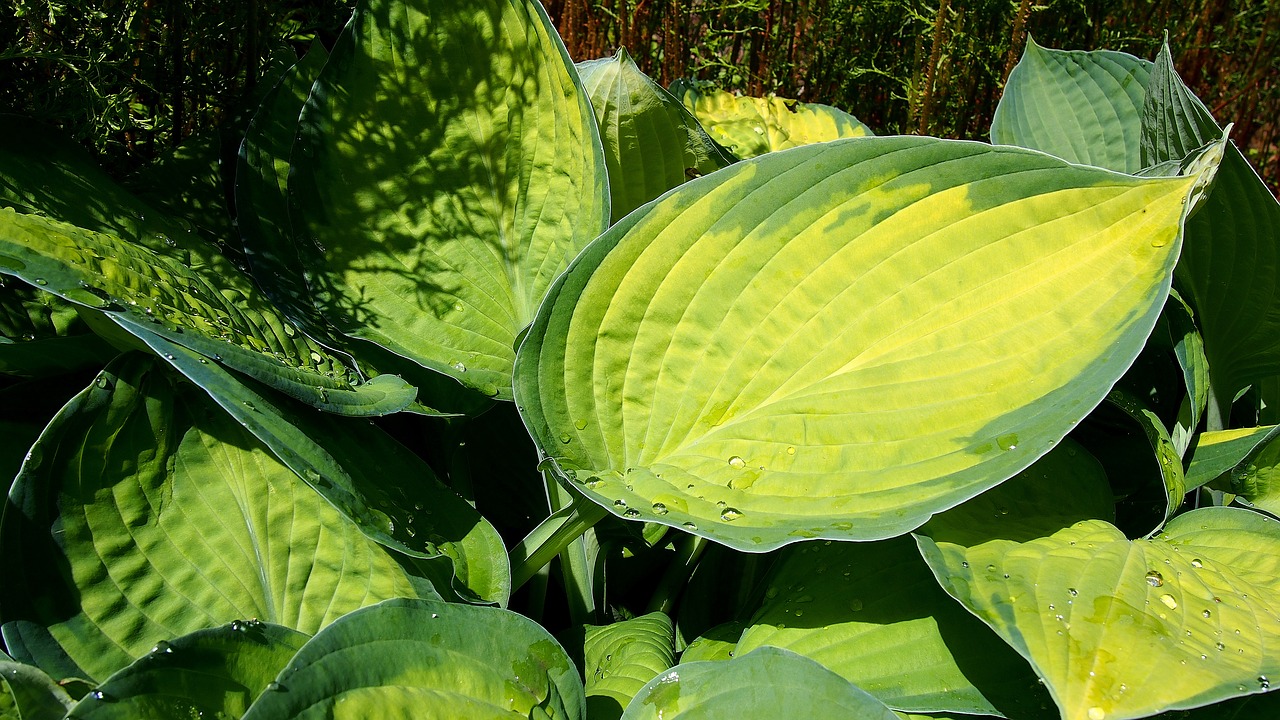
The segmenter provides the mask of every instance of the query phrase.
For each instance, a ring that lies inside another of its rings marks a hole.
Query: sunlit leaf
[[[1117,720],[1144,717],[1166,709],[1192,708],[1268,689],[1280,662],[1270,649],[1280,642],[1280,523],[1248,510],[1205,508],[1176,517],[1152,540],[1130,540],[1105,521],[1083,521],[1050,536],[1022,543],[999,539],[970,547],[918,538],[921,549],[942,586],[1034,664],[1061,709],[1064,720]]]
[[[831,106],[815,103],[803,103],[787,98],[742,96],[718,89],[700,89],[693,84],[681,83],[672,87],[672,93],[692,112],[714,140],[729,149],[739,158],[750,158],[772,151],[843,138],[869,136],[873,134],[867,126],[848,113]]]
[[[1043,48],[1028,37],[1023,56],[1010,75],[992,120],[991,139],[993,143],[1038,149],[1075,163],[1088,164],[1134,174],[1142,168],[1142,119],[1148,79],[1153,69],[1152,63],[1127,54],[1113,51],[1066,51]]]
[[[866,138],[806,147],[737,164],[672,191],[645,213],[628,216],[582,254],[556,285],[519,353],[516,402],[540,449],[592,499],[620,516],[677,526],[741,549],[761,551],[805,538],[872,539],[896,536],[1013,475],[1052,448],[1103,396],[1136,356],[1163,306],[1178,248],[1179,225],[1192,179],[1144,180],[1066,164],[1041,153],[925,138]]]

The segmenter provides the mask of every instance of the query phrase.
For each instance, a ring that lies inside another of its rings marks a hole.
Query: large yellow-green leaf
[[[636,696],[622,716],[623,720],[737,720],[760,717],[783,717],[803,719],[848,718],[855,720],[897,720],[897,716],[873,697],[813,661],[780,648],[762,647],[744,656],[723,662],[710,661],[683,663],[651,680]]]
[[[672,85],[672,92],[696,117],[713,139],[741,158],[750,158],[769,152],[814,143],[844,138],[870,136],[872,131],[853,116],[837,108],[816,103],[802,103],[795,100],[771,96],[761,98],[737,95],[719,89],[701,90],[691,84]]]
[[[503,609],[400,599],[355,611],[333,623],[308,642],[246,713],[243,720],[287,720],[298,718],[360,719],[378,717],[429,720],[477,720],[527,718],[551,720],[584,720],[583,687],[577,671],[561,646],[543,628],[527,618]]]
[[[1280,670],[1280,659],[1272,650],[1280,640],[1280,523],[1251,511],[1226,508],[1205,508],[1176,517],[1156,539],[1130,541],[1118,529],[1103,521],[1083,521],[1050,536],[1021,543],[999,539],[969,547],[919,537],[920,548],[942,586],[1005,639],[1035,666],[1061,709],[1064,720],[1119,720],[1143,717],[1168,709],[1194,708],[1237,696],[1265,691]]]
[[[654,677],[670,668],[674,663],[673,628],[671,619],[665,614],[657,612],[604,626],[588,626],[585,631],[583,654],[586,698],[586,707],[591,720],[616,720],[635,695]]]
[[[375,343],[490,396],[508,397],[516,338],[531,319],[548,286],[579,250],[608,224],[609,212],[603,154],[591,109],[563,45],[541,6],[532,0],[369,0],[360,3],[311,92],[293,151],[289,188],[292,218],[317,305],[340,332]]]
[[[712,172],[733,162],[706,133],[693,115],[672,95],[643,73],[623,48],[615,57],[578,63],[577,69],[595,112],[604,145],[614,222],[641,205],[694,177]]]
[[[1133,173],[1142,168],[1142,116],[1152,63],[1127,54],[1113,51],[1066,51],[1043,48],[1028,38],[1024,55],[1010,75],[992,121],[991,138],[993,143],[1038,149],[1076,163],[1087,164]]]
[[[631,214],[589,247],[555,285],[520,351],[516,374],[517,405],[542,452],[591,499],[623,517],[680,527],[741,549],[765,550],[804,538],[872,539],[896,536],[1017,473],[1053,447],[1099,401],[1135,358],[1166,300],[1191,178],[1144,180],[1069,164],[1038,152],[929,138],[866,138],[808,146],[743,162],[674,190],[643,213]]]
[[[32,448],[11,491],[0,522],[1,555],[0,618],[5,644],[17,659],[35,663],[56,677],[103,678],[147,652],[156,642],[232,620],[254,618],[312,633],[346,612],[390,597],[436,595],[431,585],[409,569],[412,562],[381,547],[278,460],[257,439],[181,377],[160,369],[146,355],[123,355],[59,413]]]

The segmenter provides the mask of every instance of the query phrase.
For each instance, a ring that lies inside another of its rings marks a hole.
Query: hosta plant
[[[185,181],[111,178],[51,129],[6,116],[0,136],[0,461],[8,495],[0,519],[0,716],[26,718],[234,717],[826,718],[1254,718],[1280,713],[1269,677],[1280,678],[1279,444],[1280,208],[1211,114],[1179,80],[1167,47],[1153,63],[1123,54],[1030,48],[1011,76],[988,143],[876,135],[836,110],[660,88],[625,53],[574,65],[541,6],[532,0],[363,0],[333,47],[315,46],[257,98],[237,161]],[[227,202],[232,224],[177,216],[172,209]],[[724,135],[753,107],[762,147]]]

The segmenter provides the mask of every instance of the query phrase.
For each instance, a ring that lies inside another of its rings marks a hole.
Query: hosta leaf
[[[1061,709],[1064,720],[1115,720],[1144,717],[1166,709],[1192,708],[1269,688],[1269,677],[1280,671],[1280,659],[1268,650],[1280,641],[1280,606],[1275,603],[1280,584],[1280,523],[1246,510],[1207,507],[1176,517],[1156,539],[1130,541],[1105,521],[1083,521],[1050,536],[1024,543],[996,540],[970,547],[918,538],[922,552],[942,586],[1034,664]]]
[[[270,449],[276,458],[315,489],[373,540],[405,554],[434,561],[425,565],[440,588],[452,583],[467,598],[505,604],[510,592],[510,572],[503,543],[495,528],[455,492],[442,484],[425,462],[373,425],[357,420],[317,414],[269,393],[256,391],[225,370],[186,349],[155,337],[149,339],[152,349],[209,393],[210,397]]]
[[[741,158],[750,158],[772,151],[843,138],[869,136],[873,134],[869,128],[847,112],[830,106],[776,97],[747,97],[716,89],[700,90],[691,84],[681,83],[672,87],[672,92],[696,117],[712,138]]]
[[[199,631],[168,641],[159,641],[150,652],[114,674],[76,704],[70,714],[82,720],[132,720],[138,718],[221,717],[239,718],[308,639],[307,635],[292,629],[255,620],[238,620],[219,627]]]
[[[587,627],[584,646],[586,706],[591,720],[606,720],[620,717],[625,707],[649,680],[674,665],[673,629],[671,619],[663,613],[651,613],[643,616],[605,626]]]
[[[100,310],[132,333],[157,333],[314,405],[342,414],[368,415],[395,412],[413,400],[415,390],[393,376],[351,387],[361,379],[341,358],[299,332],[216,247],[199,238],[190,224],[165,216],[120,188],[68,141],[51,139],[46,131],[30,123],[4,119],[0,127],[0,206],[0,273],[9,274],[80,305]]]
[[[737,643],[746,627],[744,623],[739,621],[733,621],[713,627],[695,639],[687,646],[680,656],[681,662],[687,662],[721,660],[727,660],[733,657]]]
[[[360,3],[317,82],[303,114],[289,184],[295,230],[311,242],[299,243],[321,311],[342,332],[377,344],[491,396],[510,397],[510,376],[517,336],[531,319],[549,284],[581,248],[607,226],[609,212],[603,155],[591,109],[563,46],[540,4],[527,0],[448,1],[370,0]]]
[[[1166,39],[1153,66],[1147,83],[1141,121],[1141,161],[1144,168],[1170,161],[1180,161],[1204,145],[1218,140],[1222,133],[1207,108],[1184,84],[1173,66],[1171,51]]]
[[[313,303],[297,250],[293,244],[293,234],[288,213],[287,184],[290,154],[298,128],[298,119],[313,83],[328,58],[328,51],[317,41],[310,49],[265,96],[249,125],[238,156],[235,191],[238,228],[249,266],[255,279],[274,304],[294,322],[314,337],[329,340],[331,330]]]
[[[712,172],[734,161],[714,143],[691,113],[673,96],[643,73],[623,48],[615,57],[578,63],[577,69],[596,115],[604,144],[614,222],[641,205],[694,177]]]
[[[1107,397],[1108,402],[1123,410],[1129,417],[1139,425],[1146,436],[1158,465],[1164,491],[1165,507],[1162,520],[1167,521],[1180,506],[1187,491],[1187,486],[1180,453],[1160,418],[1139,399],[1131,394],[1115,388]]]
[[[1165,314],[1175,355],[1183,375],[1183,381],[1187,394],[1186,405],[1188,412],[1186,418],[1181,418],[1171,434],[1181,457],[1190,444],[1192,434],[1198,429],[1210,395],[1208,359],[1205,354],[1203,337],[1195,323],[1194,315],[1190,307],[1178,292],[1171,291]],[[1188,489],[1194,489],[1190,482],[1188,477]]]
[[[1053,446],[1097,403],[1139,352],[1164,303],[1178,247],[1179,225],[1191,179],[1144,180],[1066,164],[1041,153],[929,138],[866,138],[805,147],[744,162],[685,185],[610,229],[558,280],[520,351],[516,377],[517,405],[541,450],[592,499],[622,516],[679,526],[740,549],[765,550],[804,538],[873,539],[896,536],[1022,470]]]
[[[1235,475],[1250,465],[1255,458],[1267,448],[1280,433],[1280,426],[1264,426],[1258,427],[1204,432],[1200,436],[1186,474],[1189,488],[1197,488],[1218,478],[1229,472]]]
[[[1092,455],[1071,438],[1064,438],[1061,443],[1029,467],[1003,483],[955,507],[934,516],[920,530],[935,540],[964,545],[975,545],[994,538],[1025,542],[1051,534],[1083,520],[1097,519],[1111,521],[1115,515],[1114,501],[1104,468]]]
[[[39,668],[16,662],[0,652],[0,718],[18,720],[61,720],[75,702],[62,687]]]
[[[342,336],[315,307],[288,211],[287,182],[290,154],[298,129],[299,117],[313,84],[329,55],[322,45],[316,42],[308,53],[287,72],[281,82],[267,93],[247,129],[237,165],[236,202],[241,239],[254,279],[280,311],[312,337],[329,347],[339,348],[353,355],[363,369],[399,375],[419,389],[417,401],[403,410],[432,415],[473,413],[487,406],[487,400],[477,394],[467,392],[456,382],[373,344]]]
[[[126,355],[116,361],[57,415],[32,449],[10,493],[0,525],[0,568],[7,580],[0,590],[0,616],[5,643],[16,658],[34,663],[59,678],[70,675],[101,679],[145,653],[158,641],[236,619],[256,618],[311,633],[348,611],[390,597],[435,594],[429,583],[403,569],[399,559],[365,536],[359,528],[278,461],[253,436],[206,398],[203,391],[158,368],[144,355]]]
[[[53,295],[21,283],[0,279],[0,374],[33,377],[51,376],[104,365],[118,352],[90,329],[79,316],[75,306]]]
[[[1177,271],[1178,282],[1188,290],[1184,294],[1195,309],[1203,335],[1213,390],[1224,410],[1241,389],[1268,376],[1280,374],[1280,204],[1234,145],[1228,142],[1213,188],[1203,206],[1187,223],[1185,247]]]
[[[1143,137],[1141,125],[1148,79],[1153,69],[1152,63],[1124,53],[1109,51],[1066,51],[1043,48],[1028,38],[1024,55],[1010,75],[992,120],[991,139],[993,143],[1038,149],[1075,163],[1088,164],[1134,174],[1143,167],[1141,150]]]
[[[1001,715],[1022,720],[1045,717],[1039,706],[1049,700],[1025,661],[990,630],[940,590],[909,537],[871,543],[807,543],[786,548],[768,583],[764,605],[752,616],[733,653],[740,657],[761,646],[781,647],[818,662],[897,711],[940,711]]]
[[[302,717],[353,718],[381,717],[448,718],[499,718],[530,717],[580,720],[584,719],[582,683],[564,650],[542,627],[520,615],[500,609],[415,600],[389,600],[341,618],[308,642],[247,712],[243,720],[285,720]]]
[[[701,720],[739,720],[746,717],[855,718],[859,720],[897,720],[897,716],[874,698],[813,661],[779,648],[763,647],[747,655],[725,662],[701,662],[683,663],[651,680],[636,696],[623,715],[623,720],[672,720],[697,718]]]

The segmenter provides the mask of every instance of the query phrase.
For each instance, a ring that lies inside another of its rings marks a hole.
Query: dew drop
[[[1164,583],[1162,574],[1158,571],[1154,570],[1150,570],[1146,575],[1146,580],[1149,585],[1153,587],[1161,587]]]
[[[1222,651],[1225,649],[1225,645],[1223,643],[1219,642],[1215,644],[1215,646],[1218,651]]]
[[[173,650],[169,642],[160,639],[151,650],[152,653],[161,654],[171,654]]]
[[[1210,610],[1207,609],[1202,611],[1202,617],[1207,618],[1205,619],[1211,618],[1212,614]]]
[[[1200,559],[1196,558],[1191,561],[1191,565],[1196,568],[1202,568],[1203,564]]]
[[[1016,449],[1019,441],[1019,436],[1015,433],[1010,433],[997,437],[996,443],[1001,450],[1008,451]]]
[[[1161,595],[1159,598],[1164,605],[1171,609],[1175,609],[1179,606],[1176,600],[1172,595],[1166,593]]]
[[[256,406],[253,402],[248,400],[244,400],[243,405],[250,410],[256,410]]]
[[[1268,678],[1264,675],[1260,675],[1257,679],[1260,686],[1264,690],[1269,689],[1269,682]]]
[[[786,451],[788,455],[795,455],[796,453],[796,448],[792,446],[788,446],[790,447],[787,447]]]
[[[682,525],[683,528],[689,531],[696,531],[697,527],[695,523],[691,522],[684,522]]]
[[[660,516],[668,514],[668,509],[664,503],[660,502],[655,502],[652,506],[652,510],[655,514]]]
[[[641,514],[640,511],[634,508],[628,508],[624,513],[624,517],[633,519],[640,517]]]
[[[587,420],[579,420],[575,422],[575,428],[580,431],[585,429],[587,426]]]
[[[745,467],[745,461],[739,456],[735,455],[728,458],[728,464],[736,468],[741,468]]]
[[[1089,708],[1088,715],[1089,720],[1104,720],[1106,716],[1106,711],[1097,706]]]
[[[570,435],[566,433],[560,434],[560,441],[564,444],[569,444],[572,439]]]
[[[849,601],[849,606],[852,611],[857,612],[863,610],[863,602],[858,598],[854,598]]]
[[[459,372],[466,372],[467,369],[464,363],[460,362],[452,363],[452,367]]]
[[[36,278],[35,283],[38,285],[42,286],[46,286],[48,283],[46,279],[42,278]]]
[[[278,692],[286,692],[285,687],[278,682],[274,681],[270,681],[266,687],[267,691]]]
[[[743,512],[731,507],[726,507],[721,511],[720,516],[721,519],[726,522],[731,522],[743,516]]]
[[[1073,597],[1074,597],[1078,596],[1078,592],[1077,589],[1073,588],[1068,588],[1068,594]]]
[[[627,503],[622,499],[617,499],[613,502],[615,507],[623,508],[627,507]]]

